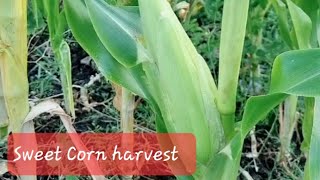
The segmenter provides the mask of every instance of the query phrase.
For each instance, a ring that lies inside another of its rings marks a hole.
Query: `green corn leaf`
[[[308,14],[309,17],[312,17],[315,11],[316,12],[318,10],[320,3],[320,1],[318,0],[299,0],[295,1],[296,5],[300,7],[306,14]],[[317,1],[317,3],[313,3],[316,1]]]
[[[246,136],[253,127],[260,121],[267,116],[267,114],[286,98],[289,95],[283,94],[271,94],[264,96],[250,97],[246,104],[244,113],[239,129],[230,141],[228,145],[223,148],[220,152],[213,156],[213,157],[206,166],[204,173],[199,176],[195,179],[208,180],[213,177],[219,177],[220,180],[233,180],[237,179],[240,161],[242,153],[242,149],[244,140]]]
[[[311,47],[310,44],[316,44],[316,38],[311,38],[314,39],[310,42],[311,33],[315,37],[315,30],[312,26],[311,21],[307,14],[301,9],[302,4],[295,1],[295,3],[289,0],[287,2],[293,26],[293,29],[290,34],[290,37],[286,36],[285,37],[283,32],[283,39],[288,41],[291,38],[294,45],[290,46],[291,49],[306,49]],[[285,100],[284,107],[284,116],[281,124],[280,133],[280,140],[281,144],[280,151],[280,161],[284,161],[286,153],[290,152],[290,144],[294,127],[297,121],[296,114],[296,110],[298,97],[294,96],[290,96]],[[282,4],[282,10],[278,10],[278,15],[285,14],[288,12],[281,1],[278,1],[279,4]],[[283,24],[288,22],[282,20],[280,23],[280,30]],[[300,4],[300,7],[298,5]]]
[[[284,53],[278,56],[275,61],[273,66],[271,78],[271,83],[270,92],[268,96],[271,102],[272,96],[279,95],[279,97],[274,98],[272,101],[278,101],[279,104],[283,99],[289,95],[312,97],[320,97],[320,90],[319,78],[320,72],[320,49],[311,49],[307,50],[292,51]],[[247,112],[252,111],[252,108],[250,109],[246,107],[245,111],[245,115],[243,116],[242,127],[241,129],[244,137],[254,125],[254,123],[252,123],[252,119],[248,118]],[[248,100],[255,105],[260,108],[265,109],[265,107],[256,103],[255,97],[253,97]],[[310,174],[320,171],[320,169],[316,166],[312,166],[318,168],[310,171]],[[318,128],[319,125],[312,124],[314,129],[316,125]],[[312,159],[317,157],[309,156]],[[265,101],[266,104],[270,102]],[[248,114],[254,114],[254,112]],[[312,143],[311,141],[311,146],[313,146]]]
[[[319,163],[320,159],[319,152],[320,154],[320,98],[316,96],[315,100],[314,111],[314,117],[313,121],[311,138],[310,143],[310,148],[308,156],[308,158],[305,169],[305,180],[310,180],[319,179],[320,177],[320,167]]]
[[[299,47],[297,38],[294,27],[290,32],[290,36],[292,43],[293,51],[295,49],[299,49]]]
[[[32,8],[32,10],[34,21],[38,21],[40,23],[41,18],[43,21],[43,16],[44,18],[46,11],[45,13],[44,1],[42,0],[30,0],[29,3],[32,3],[27,5]]]
[[[58,20],[59,22],[56,28],[56,36],[59,36],[58,40],[59,39],[61,41],[63,41],[63,34],[64,34],[68,27],[65,15],[65,11],[63,10],[59,13],[58,18]]]
[[[39,3],[41,2],[42,4],[42,1],[36,0],[31,0],[32,7],[32,11],[34,16],[34,20],[36,24],[36,27],[39,27],[39,21],[41,18],[40,14],[39,16],[40,10]]]
[[[137,6],[120,6],[118,7],[128,12],[136,14],[135,16],[139,16],[140,18],[140,14],[139,7]]]
[[[299,7],[290,0],[287,0],[288,7],[293,24],[295,33],[296,34],[297,42],[300,50],[301,49],[305,49],[310,48],[310,41],[312,30],[312,22],[309,16]]]
[[[241,158],[242,143],[243,141],[241,138],[239,133],[238,133],[231,139],[230,143],[217,154],[215,155],[213,159],[211,159],[204,171],[203,174],[199,174],[195,179],[204,180],[211,180],[213,176],[214,177],[219,177],[219,180],[233,180],[237,179],[240,160]]]
[[[249,98],[246,104],[242,122],[241,125],[242,136],[246,136],[255,125],[262,119],[266,117],[269,112],[273,109],[287,97],[289,95],[279,93],[275,93],[275,94],[266,95],[262,96],[258,96]]]
[[[140,81],[144,75],[141,66],[137,66],[132,68],[127,69],[116,60],[113,57],[104,46],[97,35],[94,29],[92,24],[86,7],[83,1],[64,0],[64,4],[65,10],[67,20],[73,34],[79,43],[89,54],[93,58],[99,69],[103,74],[106,77],[110,80],[126,88],[142,97],[146,98],[145,92],[142,88]]]
[[[318,27],[319,26],[318,22],[320,19],[319,15],[318,17],[319,9],[319,0],[316,0],[317,2],[318,3],[314,3],[315,0],[300,0],[295,3],[309,16],[312,21],[312,35],[310,41],[312,47],[318,47],[317,39],[317,35]]]
[[[310,97],[320,97],[320,91],[315,91],[320,89],[319,79],[315,78],[320,74],[320,49],[312,49],[310,50],[289,51],[278,56],[275,60],[273,67],[271,78],[271,86],[269,94],[261,96],[250,97],[246,104],[243,117],[239,127],[239,130],[226,147],[211,160],[207,167],[213,167],[208,169],[208,173],[203,176],[206,177],[213,177],[208,175],[216,174],[215,175],[219,174],[219,177],[226,177],[221,180],[236,179],[239,166],[237,159],[241,157],[241,152],[244,139],[251,129],[260,121],[267,116],[268,113],[290,95],[298,95]],[[319,139],[317,134],[320,130],[317,129],[320,125],[315,123],[314,123],[312,128],[317,130],[312,132],[311,145],[313,147],[313,151],[310,150],[309,159],[314,159],[316,160],[309,163],[314,163],[307,173],[315,179],[319,178],[317,172],[320,172],[320,168],[316,163],[320,162],[317,158],[319,153],[317,152],[320,148],[318,146]],[[303,77],[299,77],[302,71],[309,71],[312,73],[306,73]],[[222,168],[229,170],[224,172],[221,171]],[[311,165],[305,168],[308,169]],[[318,113],[316,117],[320,116]]]
[[[320,63],[319,56],[320,58],[320,53],[318,49],[310,49],[312,50],[298,51],[292,51],[288,53],[284,53],[283,55],[278,57],[274,63],[274,66],[272,72],[272,77],[275,79],[271,81],[270,93],[280,93],[294,94],[300,96],[314,97],[319,93],[318,86],[319,83],[312,83],[320,80],[320,74],[319,69],[313,67],[320,67]],[[285,58],[281,57],[285,56]]]
[[[67,113],[72,115],[72,117],[75,117],[74,101],[73,97],[72,84],[71,69],[72,71],[71,62],[71,55],[69,45],[64,41],[62,41],[59,48],[59,54],[60,72],[62,86],[64,95],[64,99],[67,112]]]
[[[167,132],[167,128],[164,124],[163,119],[158,106],[154,102],[153,95],[146,88],[151,85],[146,80],[144,72],[141,65],[136,66],[131,68],[127,68],[118,62],[109,52],[104,46],[94,29],[90,19],[88,11],[84,1],[77,2],[73,1],[66,0],[64,2],[67,20],[73,34],[79,43],[88,53],[93,58],[99,69],[106,78],[126,88],[132,92],[150,101],[153,109],[156,114],[156,127],[159,132]],[[130,11],[137,11],[135,7],[129,7]]]
[[[316,32],[314,33],[316,33],[315,37],[317,40],[317,45],[320,46],[320,9],[317,13],[317,21],[315,22],[316,26]]]
[[[237,179],[239,167],[242,151],[243,143],[246,136],[253,127],[260,121],[268,115],[268,113],[284,100],[289,95],[283,94],[271,94],[264,96],[250,97],[246,104],[244,113],[239,129],[233,137],[228,145],[212,158],[212,160],[206,165],[207,169],[205,173],[197,179],[206,180],[211,178],[209,177],[219,177],[220,180],[233,180]]]
[[[106,3],[102,0],[85,0],[86,4],[88,8],[88,10],[92,23],[97,34],[101,41],[114,58],[120,62],[124,66],[129,68],[135,66],[139,63],[139,60],[143,59],[143,55],[139,55],[140,58],[137,57],[139,52],[143,53],[142,45],[137,45],[141,38],[140,19],[138,14],[131,12],[125,10],[120,8],[111,6]]]
[[[290,30],[288,22],[288,14],[287,9],[285,3],[284,3],[280,0],[271,0],[272,4],[278,17],[279,25],[280,32],[283,39],[290,48],[291,49],[295,49],[298,47],[294,47],[294,45],[291,39]]]
[[[303,136],[304,138],[301,146],[301,150],[305,152],[306,154],[309,150],[312,130],[314,113],[314,98],[305,98],[305,107],[304,118],[302,122],[302,128]]]
[[[61,82],[64,98],[65,105],[67,113],[75,117],[74,101],[72,87],[71,59],[70,49],[67,43],[63,39],[63,34],[65,31],[67,25],[64,11],[60,12],[59,8],[61,3],[57,0],[42,0],[45,11],[47,22],[49,29],[50,39],[54,54],[55,58],[58,62],[60,71],[60,76]]]
[[[50,36],[51,41],[53,48],[58,47],[59,47],[61,39],[57,39],[55,36],[57,35],[56,30],[58,26],[59,20],[58,22],[59,12],[59,1],[55,0],[43,0],[43,4],[45,12],[47,22],[49,30]]]
[[[59,49],[55,49],[54,51],[59,64],[60,74],[61,83],[64,96],[64,100],[67,113],[72,115],[75,119],[75,115],[74,100],[72,86],[72,79],[71,54],[69,46],[63,39],[62,37],[64,32],[65,32],[67,25],[64,11],[62,11],[58,16],[58,20],[59,22],[56,28],[56,33],[55,37],[61,41],[59,47]]]
[[[156,126],[158,132],[167,132],[167,129],[165,125],[159,108],[157,104],[154,99],[153,91],[150,91],[146,88],[152,87],[145,77],[145,74],[141,64],[131,68],[127,68],[118,62],[109,52],[104,46],[94,29],[90,18],[88,12],[87,8],[83,0],[81,1],[65,0],[64,5],[67,21],[69,25],[74,36],[82,47],[87,51],[89,55],[93,58],[99,69],[106,78],[124,87],[138,95],[150,101],[153,109],[156,114]],[[124,9],[137,12],[136,7],[125,7]]]
[[[124,6],[137,6],[138,4],[138,0],[118,0],[117,3],[117,5]]]
[[[319,7],[320,3],[320,1],[318,0],[293,0],[293,2],[303,9],[303,10],[307,12],[308,11],[312,11],[312,9],[317,9]]]
[[[32,1],[28,1],[28,6],[29,8],[27,18],[28,16],[28,35],[36,33],[39,29],[44,27],[46,25],[43,19],[43,15],[44,9],[43,5],[42,0],[30,0]]]

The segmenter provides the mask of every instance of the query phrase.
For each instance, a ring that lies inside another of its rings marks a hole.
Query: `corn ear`
[[[0,96],[1,112],[6,112],[1,115],[0,124],[4,124],[8,123],[10,131],[16,132],[20,132],[22,125],[24,119],[29,110],[28,99],[28,90],[27,67],[27,0],[0,0],[0,71],[1,75]],[[5,119],[7,115],[8,120]]]
[[[93,1],[85,1],[87,4],[82,3],[82,11],[79,11],[79,3],[75,4],[73,0],[65,0],[67,20],[76,38],[85,49],[93,56],[99,67],[108,73],[106,77],[125,87],[131,91],[136,92],[134,87],[139,87],[141,93],[152,105],[157,115],[157,129],[161,132],[187,132],[194,133],[197,139],[198,157],[199,163],[205,164],[212,155],[220,150],[224,143],[224,134],[217,110],[215,107],[215,96],[217,89],[211,76],[210,71],[202,57],[198,54],[167,1],[163,0],[157,1],[140,1],[139,6],[142,19],[143,34],[139,35],[139,27],[130,26],[130,23],[140,23],[127,20],[133,19],[127,13],[119,14],[117,9],[105,4],[99,0]],[[124,59],[126,51],[129,46],[135,46],[136,52],[131,54],[131,59]],[[128,33],[127,46],[119,45],[123,39],[119,34]],[[123,75],[121,69],[126,70],[135,81],[128,81]],[[94,46],[89,46],[90,40],[81,34],[90,34],[91,40],[94,36]],[[120,63],[116,66],[111,66],[107,69],[104,69],[104,63]],[[111,32],[112,27],[121,32],[115,34]],[[91,48],[97,47],[97,41],[99,44],[99,51],[95,51]],[[100,57],[107,56],[109,52],[112,55],[110,59]],[[82,17],[81,21],[77,21],[78,16]],[[85,11],[86,9],[90,16],[88,18]],[[137,33],[134,37],[130,32]],[[118,70],[113,73],[113,68]],[[142,54],[140,49],[144,49]],[[114,77],[122,78],[118,80]]]
[[[154,91],[155,99],[158,104],[166,126],[169,132],[187,132],[192,133],[196,136],[197,142],[197,159],[199,163],[205,164],[212,155],[218,152],[223,145],[224,141],[224,135],[218,112],[215,103],[216,87],[209,70],[205,62],[197,52],[171,8],[169,3],[165,0],[152,1],[146,0],[139,0],[139,5],[143,30],[144,40],[153,63],[147,62],[143,64],[147,79],[152,85],[150,91]]]

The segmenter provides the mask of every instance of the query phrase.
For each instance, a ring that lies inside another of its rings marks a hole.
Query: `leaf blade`
[[[106,3],[102,0],[85,0],[91,21],[96,32],[101,41],[114,58],[120,62],[124,66],[129,68],[134,66],[139,63],[138,54],[138,49],[137,42],[140,36],[141,38],[140,20],[138,14],[131,12],[125,10],[120,8],[111,6]]]
[[[113,57],[109,52],[104,46],[97,35],[94,29],[92,24],[86,7],[84,1],[76,2],[72,0],[64,0],[66,18],[69,25],[73,34],[79,43],[84,49],[93,59],[104,76],[110,80],[128,89],[142,97],[146,98],[147,96],[140,82],[144,81],[143,78],[142,67],[138,66],[128,69],[126,68],[116,60]],[[90,38],[86,37],[90,36]]]

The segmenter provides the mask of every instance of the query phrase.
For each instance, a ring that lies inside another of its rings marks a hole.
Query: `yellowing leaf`
[[[0,61],[1,85],[6,107],[7,114],[9,118],[9,129],[18,132],[21,130],[22,122],[29,110],[28,99],[28,90],[27,67],[27,0],[0,0]]]

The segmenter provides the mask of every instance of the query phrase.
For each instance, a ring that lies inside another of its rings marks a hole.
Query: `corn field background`
[[[112,81],[104,76],[103,67],[88,54],[88,50],[84,50],[81,39],[75,38],[73,28],[76,24],[65,25],[51,16],[52,5],[44,3],[42,9],[38,7],[37,0],[28,0],[27,20],[28,40],[28,64],[27,73],[29,84],[29,91],[28,100],[31,108],[44,101],[51,100],[61,105],[72,118],[72,125],[77,132],[109,133],[114,132],[157,132],[157,117],[154,112],[154,107],[144,97],[135,96]],[[293,50],[308,49],[312,47],[318,47],[318,39],[307,36],[308,30],[301,21],[308,15],[313,22],[312,8],[316,9],[316,24],[311,27],[312,34],[317,34],[319,19],[319,6],[315,0],[249,0],[248,19],[244,22],[245,34],[238,79],[234,118],[235,122],[232,127],[242,120],[247,100],[251,97],[268,94],[270,87],[274,87],[270,80],[274,61],[282,53]],[[304,137],[311,136],[311,130],[305,131],[303,123],[310,113],[306,107],[314,104],[313,100],[307,98],[292,96],[299,94],[288,90],[289,97],[274,109],[255,126],[245,138],[241,152],[240,168],[237,174],[237,179],[258,180],[289,179],[303,179],[309,146]],[[215,82],[219,86],[222,81],[219,70],[219,60],[221,56],[221,28],[223,24],[223,9],[225,0],[168,0],[173,10],[196,49],[205,61]],[[33,119],[35,132],[42,133],[56,133],[67,132],[67,128],[55,113],[44,113]],[[176,179],[176,177],[147,177],[142,176],[130,177],[113,176],[108,179]],[[6,138],[0,139],[0,163],[6,161]],[[137,5],[138,1],[122,0],[105,0],[111,5]],[[46,176],[37,179],[91,179],[91,177],[55,176]],[[0,166],[0,179],[17,179],[8,173],[2,171]],[[134,112],[131,117],[124,117],[119,113],[129,108]],[[66,0],[70,7],[74,1],[86,2],[88,7],[94,7],[94,3],[90,5],[89,0]],[[226,73],[237,74],[232,68],[233,64],[225,64]],[[226,47],[239,43],[239,38],[234,38],[229,41]],[[236,132],[225,132],[228,143]],[[94,27],[99,16],[92,15]],[[239,6],[245,6],[245,1],[239,0]],[[121,121],[122,118],[129,118],[128,124]],[[123,107],[124,98],[130,107]],[[286,32],[293,29],[296,35]],[[64,3],[57,0],[59,8]],[[67,21],[72,16],[66,12]],[[314,52],[319,60],[319,50]],[[252,111],[258,111],[259,106],[255,106]],[[0,131],[2,138],[6,134]],[[185,82],[194,80],[186,78]],[[211,178],[219,180],[220,176]],[[222,125],[224,129],[230,125]],[[16,77],[10,77],[14,82]],[[93,38],[88,34],[87,39]],[[178,49],[185,46],[177,46]],[[223,169],[227,173],[229,169]],[[233,52],[229,51],[231,57]],[[278,93],[275,87],[274,92]],[[2,45],[0,40],[0,49]],[[313,97],[312,93],[308,94]]]

